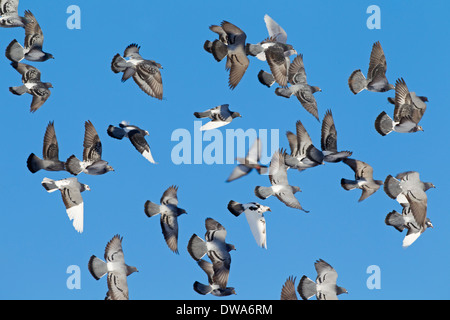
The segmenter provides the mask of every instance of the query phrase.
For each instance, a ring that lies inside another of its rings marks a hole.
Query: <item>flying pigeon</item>
[[[180,215],[187,212],[183,209],[179,208],[178,205],[177,193],[178,187],[176,186],[171,186],[164,192],[160,200],[160,205],[154,203],[150,201],[145,202],[144,212],[149,218],[157,214],[161,214],[160,218],[160,222],[163,235],[166,242],[169,248],[174,252],[178,254],[178,222],[177,220]]]
[[[213,264],[202,259],[200,259],[197,263],[203,271],[207,274],[208,278],[208,285],[203,284],[197,281],[194,282],[193,287],[194,291],[202,295],[211,294],[215,296],[228,296],[236,293],[234,287],[227,287],[224,289],[220,288],[219,285],[215,284],[213,279],[214,277],[214,273]]]
[[[27,19],[18,15],[18,10],[19,0],[0,0],[0,27],[6,28],[17,27],[25,27],[26,23],[28,22]]]
[[[251,202],[246,204],[242,204],[235,201],[231,200],[228,204],[227,208],[231,213],[237,217],[241,214],[244,213],[253,235],[259,247],[266,248],[267,250],[266,237],[266,223],[265,221],[264,212],[271,211],[270,207],[266,206],[260,204],[255,202]]]
[[[296,294],[296,290],[295,285],[296,277],[290,276],[285,282],[283,286],[281,291],[281,295],[280,300],[298,300],[298,298]]]
[[[384,136],[393,131],[404,133],[410,133],[419,131],[423,131],[423,129],[419,124],[424,114],[427,107],[425,103],[428,101],[427,97],[421,96],[417,96],[414,92],[410,92],[403,78],[396,80],[395,93],[395,98],[388,98],[389,102],[395,105],[394,112],[394,119],[392,120],[384,111],[376,118],[375,125],[376,130],[380,135]]]
[[[385,75],[387,67],[386,60],[383,50],[379,41],[373,44],[370,59],[369,68],[367,74],[367,79],[363,74],[360,69],[354,71],[350,76],[348,80],[348,84],[350,89],[352,93],[356,94],[360,92],[365,89],[369,91],[376,92],[385,92],[391,90],[395,88],[392,84],[389,83]]]
[[[209,130],[221,127],[231,123],[232,120],[237,117],[242,117],[239,112],[234,112],[229,110],[229,104],[223,104],[210,109],[203,112],[194,112],[194,116],[197,118],[210,118],[211,120],[200,128],[201,131]]]
[[[296,169],[300,171],[323,164],[324,154],[314,146],[310,137],[300,120],[296,121],[296,134],[289,131],[286,133],[289,144],[291,151],[290,155],[285,155],[285,162],[288,167]]]
[[[98,280],[107,274],[107,286],[108,284],[107,300],[129,300],[129,293],[127,281],[127,277],[131,274],[138,271],[136,267],[126,265],[124,258],[124,253],[122,247],[122,237],[115,235],[108,243],[105,248],[104,258],[106,262],[102,260],[94,255],[91,256],[88,263],[88,270],[95,279]]]
[[[298,291],[300,295],[303,300],[307,300],[315,295],[318,300],[338,300],[337,296],[343,293],[348,293],[346,289],[342,287],[337,286],[336,282],[338,275],[334,268],[322,259],[315,262],[315,268],[317,273],[317,277],[315,282],[304,275],[301,279],[298,287]]]
[[[27,93],[33,96],[33,98],[30,107],[30,112],[34,113],[37,110],[45,103],[50,96],[52,92],[48,88],[53,88],[52,84],[48,82],[41,82],[41,72],[36,68],[30,65],[25,64],[21,63],[13,62],[11,64],[22,76],[22,86],[12,87],[8,88],[10,92],[16,95],[22,95]]]
[[[259,164],[262,152],[262,148],[261,139],[257,138],[248,152],[245,158],[235,158],[240,164],[234,168],[231,174],[226,181],[229,182],[233,181],[250,173],[255,168],[259,174],[265,174],[267,171],[267,166]]]
[[[14,62],[19,62],[24,59],[31,61],[38,62],[43,62],[49,59],[54,59],[53,55],[49,53],[43,51],[43,47],[44,37],[42,30],[39,24],[34,16],[28,9],[25,13],[25,18],[27,22],[25,25],[25,34],[24,47],[15,39],[10,43],[6,49],[5,54],[8,59]]]
[[[159,69],[163,69],[162,65],[152,60],[145,60],[139,53],[140,47],[135,43],[131,44],[125,49],[123,58],[119,53],[115,55],[111,63],[111,68],[114,73],[124,72],[121,81],[124,82],[132,77],[137,85],[147,94],[160,100],[163,100],[163,87],[161,74]]]
[[[156,163],[151,153],[150,148],[147,141],[145,140],[145,136],[149,135],[149,132],[138,127],[133,125],[131,125],[124,121],[122,121],[118,127],[111,125],[108,127],[107,132],[110,137],[120,140],[125,137],[129,139],[138,152],[142,154],[146,159],[152,163]]]
[[[342,151],[338,152],[337,147],[337,133],[334,121],[331,110],[327,110],[327,111],[322,122],[321,137],[321,148],[324,155],[324,162],[339,162],[353,154],[349,151]]]
[[[343,161],[346,164],[353,170],[355,174],[355,180],[350,180],[342,178],[341,181],[341,186],[346,190],[362,189],[361,195],[358,201],[360,202],[366,199],[378,190],[383,183],[383,181],[373,179],[373,168],[368,164],[362,161],[349,158],[343,159]]]
[[[239,28],[233,24],[227,21],[222,21],[219,29],[218,26],[211,26],[210,29],[219,34],[220,38],[215,40],[211,43],[207,41],[204,45],[204,48],[212,53],[216,61],[220,62],[227,56],[226,69],[230,71],[229,76],[229,88],[233,90],[239,83],[248,68],[250,62],[247,56],[246,45],[246,34]]]
[[[406,248],[416,241],[421,234],[429,227],[433,228],[431,221],[428,217],[425,220],[425,225],[419,225],[416,220],[410,206],[407,206],[402,209],[402,214],[400,214],[394,210],[387,214],[385,221],[386,225],[392,226],[399,231],[402,232],[405,228],[408,229],[406,236],[404,238],[402,246]]]
[[[85,131],[83,147],[84,147],[83,154],[83,161],[81,161],[74,155],[69,157],[66,162],[66,170],[73,175],[77,175],[83,172],[87,174],[94,175],[101,175],[114,170],[106,161],[101,159],[102,153],[102,144],[96,130],[91,121],[85,121]]]
[[[303,209],[301,205],[294,195],[297,192],[301,191],[298,186],[290,186],[287,177],[287,167],[285,163],[285,159],[286,153],[282,150],[278,150],[273,154],[269,168],[269,179],[272,185],[271,187],[257,186],[254,191],[256,196],[261,199],[266,199],[271,196],[274,195],[282,202],[287,206],[293,208],[299,209],[304,211],[304,212],[308,213],[309,211]]]
[[[73,220],[73,225],[76,231],[82,234],[83,230],[83,226],[84,204],[81,194],[82,191],[89,190],[90,192],[90,187],[87,185],[79,182],[77,178],[73,177],[56,181],[45,177],[41,183],[44,188],[50,193],[60,189],[64,204],[66,208],[66,211],[70,220]]]
[[[231,256],[229,252],[236,249],[234,245],[226,243],[225,240],[227,232],[225,228],[217,221],[211,218],[207,218],[205,221],[206,232],[205,236],[205,240],[202,239],[195,234],[193,234],[188,243],[187,249],[189,253],[194,260],[199,261],[205,254],[209,257],[213,265],[213,273],[212,282],[217,285],[222,289],[226,289],[231,265]]]
[[[59,160],[59,149],[54,127],[54,122],[49,122],[44,136],[43,147],[43,159],[41,159],[33,153],[31,153],[27,160],[27,167],[31,173],[35,173],[41,169],[49,171],[65,171],[65,163]]]
[[[275,94],[282,97],[289,98],[294,94],[300,102],[303,107],[319,121],[317,103],[315,99],[313,94],[316,92],[320,92],[322,91],[319,87],[315,86],[310,86],[307,82],[306,74],[303,61],[303,54],[297,55],[289,66],[287,73],[288,79],[290,86],[285,88],[278,88],[275,90]],[[275,79],[277,77],[274,75]]]

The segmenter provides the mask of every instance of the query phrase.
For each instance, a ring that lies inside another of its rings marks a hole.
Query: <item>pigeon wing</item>
[[[99,137],[97,132],[91,121],[85,121],[85,133],[83,147],[84,147],[83,154],[83,161],[90,161],[94,162],[100,160],[101,160],[102,150],[102,144]]]
[[[46,160],[59,160],[59,149],[57,140],[54,127],[54,122],[50,122],[47,127],[44,137],[43,148],[43,158]]]

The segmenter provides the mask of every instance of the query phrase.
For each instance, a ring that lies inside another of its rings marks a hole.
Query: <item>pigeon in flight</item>
[[[27,93],[33,96],[33,98],[30,107],[30,112],[34,113],[37,110],[45,103],[50,96],[52,92],[48,88],[53,88],[52,84],[48,82],[41,82],[41,72],[36,68],[30,65],[25,64],[21,63],[13,62],[11,64],[22,76],[22,81],[23,85],[15,87],[10,87],[9,90],[12,93],[16,95],[22,95]]]
[[[348,293],[346,289],[342,287],[337,286],[336,282],[338,275],[334,268],[322,259],[315,262],[315,267],[317,274],[316,280],[315,282],[304,275],[301,279],[298,287],[298,291],[300,295],[303,300],[307,300],[315,295],[318,300],[338,300],[337,296],[343,293]]]
[[[208,278],[208,285],[203,284],[197,281],[194,282],[193,287],[194,291],[202,295],[212,294],[212,295],[221,297],[224,296],[228,296],[236,293],[234,287],[227,287],[224,289],[220,288],[219,285],[215,284],[213,278],[214,280],[214,273],[213,264],[202,259],[200,259],[197,263],[203,271],[207,274]]]
[[[41,183],[44,188],[50,193],[60,189],[62,197],[69,219],[73,222],[74,229],[80,233],[84,232],[83,231],[84,203],[81,194],[81,192],[88,190],[90,191],[90,187],[87,185],[79,182],[77,178],[73,177],[56,181],[45,177]]]
[[[238,85],[246,71],[250,62],[247,56],[246,45],[246,34],[239,28],[233,24],[227,21],[222,21],[221,26],[211,26],[210,30],[219,34],[219,39],[214,40],[212,43],[208,41],[204,43],[204,47],[207,51],[211,52],[216,61],[220,62],[227,56],[226,66],[226,70],[229,71],[229,88],[233,90]]]
[[[211,218],[207,218],[205,221],[206,232],[205,236],[205,240],[202,239],[195,234],[193,234],[188,243],[187,249],[189,253],[194,260],[199,261],[205,254],[209,257],[213,265],[213,273],[212,282],[217,285],[222,289],[226,289],[231,265],[231,256],[229,252],[236,249],[234,245],[226,243],[225,240],[227,232],[225,228],[217,221]]]
[[[358,201],[360,202],[366,199],[371,195],[377,191],[383,183],[383,181],[373,179],[373,168],[368,164],[362,161],[349,158],[343,159],[343,161],[346,164],[353,170],[355,174],[355,180],[350,180],[342,178],[341,181],[341,186],[346,190],[362,189],[361,195]]]
[[[107,132],[110,137],[120,140],[124,138],[128,138],[138,152],[142,154],[142,156],[152,163],[156,163],[152,156],[148,142],[145,140],[145,136],[149,136],[149,132],[138,127],[130,124],[122,120],[118,127],[111,125],[108,127]]]
[[[201,131],[209,130],[221,127],[231,123],[234,118],[238,117],[242,117],[239,112],[234,112],[229,110],[229,104],[223,104],[210,109],[203,112],[194,112],[194,116],[197,118],[210,118],[211,120],[200,128]]]
[[[389,102],[395,105],[394,112],[394,119],[392,120],[384,111],[376,118],[375,125],[376,130],[380,135],[384,136],[393,131],[403,133],[411,133],[424,130],[419,124],[424,114],[427,107],[425,103],[429,98],[422,96],[417,96],[414,92],[410,92],[403,78],[401,78],[396,81],[395,92],[395,99],[388,98]]]
[[[296,121],[296,134],[289,131],[286,133],[289,144],[291,150],[291,154],[285,156],[285,161],[286,165],[299,171],[302,171],[308,168],[314,167],[323,164],[324,154],[314,146],[310,137],[300,120]]]
[[[402,245],[404,248],[408,247],[417,240],[420,235],[428,228],[433,228],[431,221],[428,217],[425,220],[425,225],[419,225],[416,220],[410,206],[407,206],[402,209],[402,214],[401,214],[394,210],[387,215],[385,219],[386,225],[392,226],[399,231],[402,232],[405,228],[408,229],[406,236],[404,238]]]
[[[349,151],[342,151],[338,152],[337,147],[337,133],[334,121],[331,110],[327,110],[327,111],[322,122],[321,137],[321,148],[324,155],[324,162],[339,162],[353,154]]]
[[[285,88],[278,88],[275,90],[275,94],[282,97],[289,98],[294,94],[300,102],[303,107],[319,121],[317,103],[315,99],[313,94],[316,92],[320,92],[322,91],[319,87],[315,86],[310,86],[307,82],[306,74],[303,61],[303,55],[299,53],[290,65],[287,71],[287,78],[290,86]]]
[[[245,158],[235,158],[240,164],[234,168],[231,174],[225,182],[230,182],[242,177],[250,173],[255,168],[259,174],[265,174],[267,171],[267,166],[259,164],[261,158],[262,152],[262,146],[261,139],[257,138],[248,152]]]
[[[380,42],[373,43],[373,45],[370,58],[369,67],[367,74],[367,79],[361,71],[360,69],[354,71],[350,76],[348,80],[348,84],[350,89],[352,93],[356,94],[360,92],[365,89],[369,91],[376,92],[385,92],[391,90],[395,88],[391,83],[390,85],[385,75],[387,68],[386,59],[382,48]]]
[[[83,161],[81,161],[74,155],[69,157],[66,162],[66,170],[73,175],[77,175],[83,172],[87,174],[94,175],[101,175],[114,170],[106,161],[101,159],[102,153],[102,144],[96,130],[91,121],[85,121],[85,131],[83,147]]]
[[[123,58],[119,53],[115,55],[111,63],[111,68],[114,73],[124,72],[121,81],[124,82],[132,77],[141,90],[150,96],[162,100],[163,98],[163,87],[161,74],[159,69],[163,69],[162,65],[152,60],[146,60],[139,54],[140,47],[135,43],[131,44],[125,49]]]
[[[251,202],[246,204],[242,204],[235,201],[231,200],[228,204],[227,208],[231,213],[237,217],[241,214],[244,213],[253,235],[259,247],[266,248],[267,250],[266,237],[266,224],[265,220],[264,213],[271,210],[269,206],[265,206],[255,202]]]
[[[163,235],[166,242],[169,248],[174,252],[178,254],[178,217],[182,214],[187,212],[183,209],[179,208],[178,205],[177,193],[178,187],[176,186],[171,186],[164,192],[160,200],[160,205],[154,203],[150,201],[145,202],[144,212],[149,218],[157,214],[161,214],[160,218],[160,222]]]
[[[296,290],[295,285],[296,277],[290,276],[285,282],[283,286],[281,291],[281,295],[280,300],[298,300],[298,298],[296,294]]]
[[[301,210],[307,213],[310,212],[303,209],[301,205],[294,195],[297,192],[301,191],[298,186],[290,186],[287,177],[287,167],[285,163],[285,159],[286,153],[282,150],[278,150],[273,154],[269,168],[269,179],[272,186],[270,187],[257,186],[254,191],[256,196],[261,199],[266,199],[271,196],[274,195],[282,202],[287,206],[293,208]]]
[[[25,25],[25,34],[24,47],[15,39],[10,43],[6,49],[5,54],[8,59],[14,62],[19,62],[24,59],[35,62],[43,62],[54,58],[52,54],[43,51],[44,36],[41,28],[39,24],[34,16],[28,9],[25,13],[25,18],[27,22]]]
[[[94,255],[91,256],[88,263],[88,270],[95,279],[98,280],[107,274],[107,286],[108,284],[107,300],[129,300],[129,293],[127,281],[127,277],[131,274],[138,271],[136,267],[126,265],[124,258],[124,253],[122,247],[122,237],[115,235],[108,243],[105,248],[104,258],[106,262],[102,260]]]
[[[6,28],[19,27],[25,27],[26,23],[27,23],[27,19],[18,15],[18,10],[19,0],[0,0],[0,27]]]
[[[54,122],[49,122],[44,136],[43,147],[43,159],[41,159],[33,153],[31,153],[27,160],[27,167],[31,173],[35,173],[41,169],[49,171],[65,171],[65,163],[59,160],[59,149],[54,127]]]

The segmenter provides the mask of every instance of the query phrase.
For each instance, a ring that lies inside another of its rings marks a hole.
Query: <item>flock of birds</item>
[[[289,169],[302,171],[319,166],[325,162],[336,163],[343,162],[354,171],[354,179],[341,178],[341,186],[346,190],[361,190],[359,201],[364,201],[383,186],[385,193],[401,205],[401,214],[394,210],[386,216],[385,223],[401,231],[408,229],[402,245],[408,247],[432,224],[427,215],[427,190],[435,187],[431,182],[421,182],[418,172],[403,172],[394,177],[390,175],[383,181],[373,179],[373,167],[363,161],[350,158],[352,151],[338,151],[336,128],[331,110],[327,110],[322,121],[320,149],[316,148],[301,121],[296,121],[296,132],[286,132],[290,153],[280,148],[272,156],[269,167],[260,163],[262,144],[257,138],[244,158],[236,158],[239,163],[228,177],[227,183],[243,177],[254,169],[260,174],[268,174],[270,186],[256,186],[254,194],[263,200],[273,196],[289,207],[309,212],[303,208],[295,195],[301,188],[289,184],[287,173]],[[249,56],[267,62],[270,72],[262,70],[258,73],[259,82],[269,88],[278,83],[275,94],[289,99],[294,94],[306,111],[319,121],[318,109],[314,94],[321,91],[320,87],[308,85],[302,56],[287,41],[287,33],[267,14],[264,18],[269,36],[258,44],[246,43],[246,33],[232,23],[224,21],[219,25],[211,25],[209,29],[218,35],[217,40],[204,42],[204,49],[219,62],[226,58],[226,68],[229,72],[229,88],[234,89],[243,77],[250,63]],[[114,170],[102,157],[102,144],[93,123],[86,120],[82,160],[72,155],[65,161],[59,160],[59,149],[53,121],[48,124],[44,135],[42,159],[33,153],[28,157],[27,166],[30,172],[47,171],[66,171],[74,176],[61,180],[43,179],[41,185],[49,192],[60,191],[67,214],[77,232],[83,232],[84,203],[81,193],[91,188],[77,180],[79,174],[102,175]],[[394,105],[393,119],[383,112],[375,119],[375,128],[382,136],[392,132],[409,133],[423,130],[419,123],[426,109],[427,98],[410,92],[403,79],[398,79],[394,87],[386,78],[386,59],[380,43],[376,42],[372,48],[367,76],[357,69],[350,76],[348,82],[350,90],[355,94],[365,90],[376,92],[395,90],[395,97],[387,100]],[[37,68],[20,61],[43,62],[54,57],[43,51],[43,32],[34,15],[27,10],[22,18],[18,13],[19,0],[0,0],[0,27],[22,27],[25,31],[24,46],[14,39],[7,47],[5,54],[11,64],[22,76],[22,86],[9,88],[12,93],[18,95],[28,93],[33,96],[30,111],[35,113],[50,96],[51,83],[41,82],[41,73]],[[213,218],[206,218],[205,223],[206,232],[203,239],[194,233],[189,241],[186,249],[207,276],[208,284],[194,282],[193,289],[201,295],[229,296],[236,293],[234,287],[227,286],[231,264],[231,253],[236,247],[226,242],[226,228]],[[129,299],[127,276],[137,271],[136,267],[128,266],[125,262],[122,247],[122,237],[115,235],[106,246],[104,254],[105,262],[93,255],[89,260],[88,268],[93,277],[98,280],[107,274],[108,291],[105,299]],[[122,83],[132,77],[142,91],[157,99],[163,99],[161,64],[141,57],[138,44],[131,44],[125,50],[123,56],[116,54],[112,59],[111,68],[114,73],[122,73]],[[158,204],[149,200],[145,202],[144,212],[149,218],[159,214],[162,233],[169,249],[178,254],[178,217],[187,211],[178,207],[177,186],[171,186],[163,194]],[[336,285],[337,273],[331,265],[321,259],[315,262],[317,277],[315,281],[303,275],[296,290],[302,299],[335,299],[347,290]],[[271,211],[270,207],[253,202],[243,204],[232,200],[228,204],[228,210],[237,217],[244,213],[258,247],[267,248],[264,212]],[[147,131],[123,121],[118,126],[110,125],[106,130],[109,137],[120,140],[126,137],[140,154],[152,163],[156,164],[146,140]],[[241,115],[226,104],[201,112],[195,112],[194,117],[211,119],[200,130],[209,130],[222,127]],[[297,300],[294,277],[290,276],[282,287],[281,300]]]

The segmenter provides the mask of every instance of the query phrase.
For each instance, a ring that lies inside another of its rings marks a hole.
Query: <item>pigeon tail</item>
[[[386,177],[384,184],[384,190],[385,192],[390,198],[395,199],[402,193],[402,188],[401,190],[400,182],[391,175],[390,175]]]
[[[216,61],[220,62],[223,58],[227,56],[228,52],[228,48],[227,47],[224,43],[219,40],[215,40],[212,44],[211,48],[211,52],[216,60]]]
[[[115,127],[116,126],[110,125],[109,126],[107,130],[107,134],[111,137],[120,140],[125,136],[125,132],[123,129]]]
[[[391,226],[392,226],[396,229],[401,232],[404,230],[404,219],[402,215],[394,210],[387,214],[387,215],[385,219],[385,224]]]
[[[43,161],[42,159],[41,159],[33,153],[31,153],[27,160],[27,167],[31,173],[35,173],[40,170],[44,168]]]
[[[28,92],[28,88],[24,85],[21,86],[13,87],[9,87],[9,91],[12,93],[16,95],[22,95]]]
[[[275,94],[279,96],[285,97],[286,98],[290,98],[292,94],[292,90],[291,92],[290,88],[278,88],[275,90]]]
[[[82,172],[82,168],[80,162],[80,160],[74,155],[73,155],[69,157],[66,162],[65,165],[66,170],[73,175],[77,175]]]
[[[44,178],[42,182],[41,183],[44,188],[50,193],[55,191],[58,190],[58,186],[56,184],[54,180],[48,178]]]
[[[188,243],[187,249],[189,253],[194,260],[198,261],[207,253],[207,249],[206,242],[195,234],[193,234],[190,239]]]
[[[228,204],[227,208],[234,216],[238,217],[241,213],[245,211],[244,207],[239,203],[235,201],[231,200]]]
[[[307,148],[306,153],[306,157],[310,160],[320,164],[322,164],[324,160],[324,156],[322,152],[312,145],[311,145]]]
[[[384,136],[388,134],[393,131],[393,121],[383,110],[383,112],[379,114],[375,121],[375,128],[378,133],[383,136]]]
[[[349,180],[342,178],[341,181],[341,185],[344,189],[348,191],[348,190],[352,190],[357,188],[357,182],[353,181],[354,180]]]
[[[275,83],[275,79],[274,79],[273,75],[263,70],[260,70],[259,74],[258,72],[258,79],[260,82],[262,84],[268,87],[269,88]]]
[[[128,67],[127,62],[120,54],[116,54],[113,58],[111,64],[111,68],[114,73],[117,73],[125,71],[126,68]]]
[[[209,52],[207,53],[212,53],[212,49],[211,51],[212,46],[212,42],[208,40],[206,40],[203,47],[204,47],[205,51]]]
[[[261,45],[257,44],[253,44],[247,43],[245,49],[247,55],[256,56],[261,53],[264,52],[264,48]]]
[[[92,276],[97,280],[98,280],[106,274],[108,270],[107,269],[107,265],[105,262],[98,258],[94,255],[92,255],[88,263],[88,268]]]
[[[350,89],[352,93],[356,94],[360,92],[365,89],[366,89],[367,85],[367,80],[361,71],[360,69],[353,71],[348,80],[348,84]]]
[[[202,295],[205,295],[211,293],[212,289],[212,286],[208,285],[203,285],[205,284],[200,283],[197,281],[195,281],[193,285],[193,290]]]
[[[204,112],[194,112],[194,116],[197,118],[204,118],[209,117],[210,113],[211,112],[208,111]]]
[[[316,283],[304,275],[301,279],[300,281],[297,289],[300,295],[303,300],[307,300],[316,295]]]
[[[18,42],[18,41],[14,39],[7,47],[5,51],[5,56],[10,60],[14,62],[19,62],[24,59],[25,56],[24,49]]]
[[[155,215],[160,213],[160,205],[158,205],[150,201],[146,201],[144,210],[145,214],[149,217],[151,217]]]
[[[254,191],[255,195],[259,198],[262,199],[266,199],[272,195],[273,195],[273,192],[271,187],[267,187],[257,186]]]

